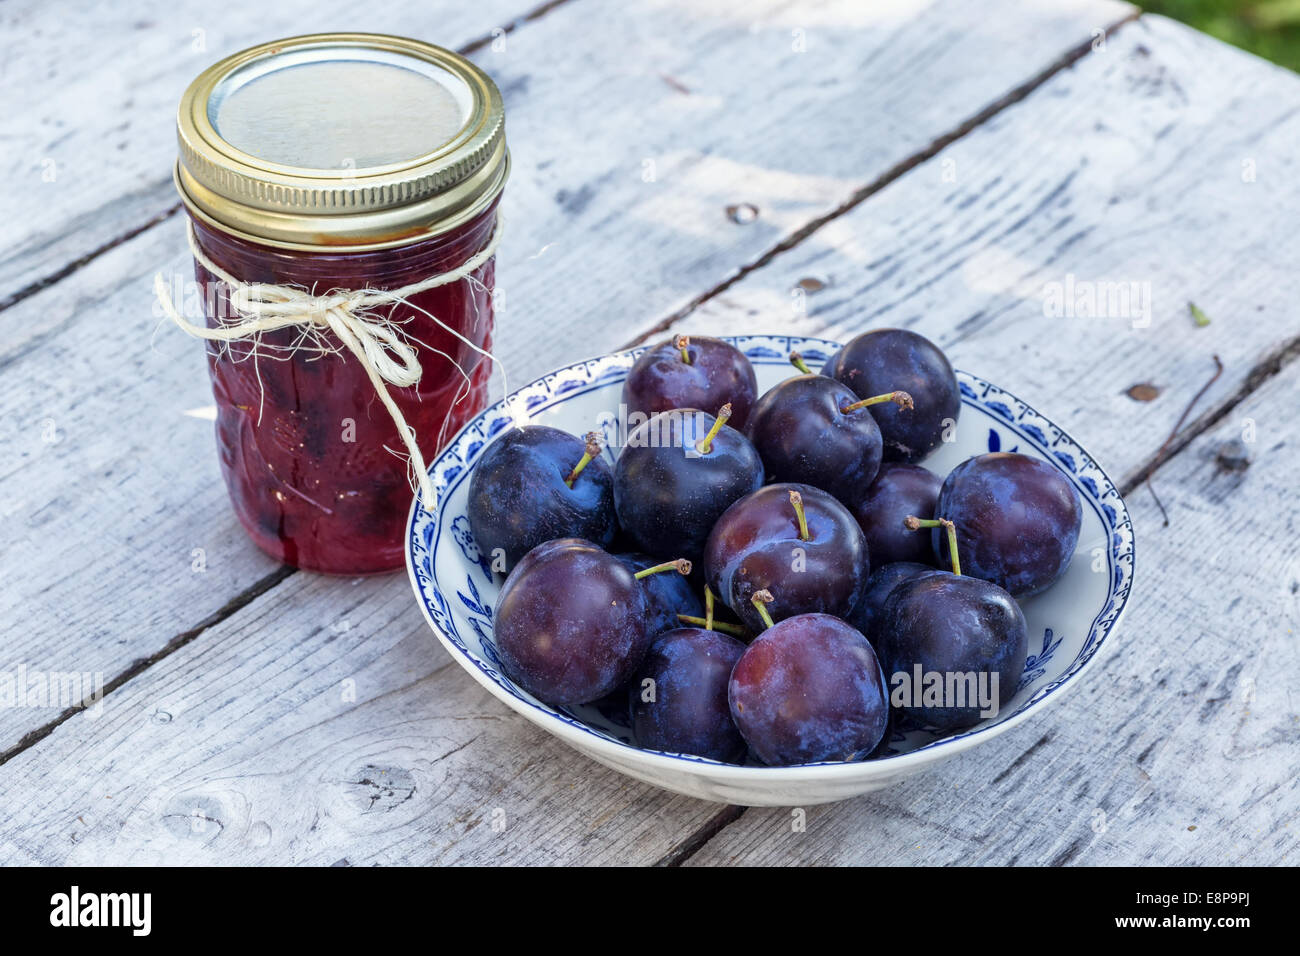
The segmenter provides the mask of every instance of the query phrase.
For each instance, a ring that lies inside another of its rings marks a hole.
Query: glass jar
[[[177,185],[190,215],[196,272],[208,330],[219,331],[249,320],[245,285],[264,284],[315,298],[355,290],[405,290],[482,258],[500,227],[496,209],[509,165],[500,95],[489,77],[455,53],[415,41],[363,34],[298,37],[244,51],[210,68],[191,85],[180,105]],[[422,371],[413,386],[381,382],[410,430],[421,456],[413,456],[367,365],[322,319],[317,299],[281,327],[208,343],[219,457],[236,516],[259,547],[280,561],[308,570],[350,575],[391,571],[404,565],[404,523],[413,499],[409,459],[428,461],[485,405],[493,319],[494,259],[489,255],[465,277],[353,312],[406,342]]]

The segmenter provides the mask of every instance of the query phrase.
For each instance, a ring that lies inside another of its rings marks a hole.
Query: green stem
[[[653,574],[674,570],[683,575],[689,575],[692,569],[692,563],[686,559],[676,559],[635,572],[634,577],[639,580]]]
[[[728,403],[719,408],[714,424],[704,438],[697,442],[695,448],[701,454],[708,454],[711,450],[713,440],[732,415],[732,405]]]
[[[566,478],[565,483],[567,487],[572,488],[576,479],[590,462],[600,454],[601,450],[599,433],[589,432],[586,436],[584,455]]]
[[[934,519],[919,519],[918,517],[909,515],[904,520],[905,527],[913,531],[928,528],[942,527],[946,529],[952,566],[952,573],[957,576],[962,575],[957,547],[955,524],[950,520],[942,518]]]
[[[790,362],[800,371],[806,374],[815,374],[811,368],[807,364],[799,352],[791,352],[789,358]]]
[[[789,499],[794,509],[797,518],[799,529],[799,536],[800,540],[806,542],[812,540],[807,523],[801,495],[797,490],[791,489],[789,492]]]
[[[738,626],[722,622],[709,622],[703,618],[678,613],[677,618],[681,623],[691,626],[703,628],[729,634],[738,638],[749,638],[749,632]]]
[[[690,340],[688,335],[680,335],[674,340],[674,345],[678,350],[682,360],[686,364],[692,364],[690,355],[688,349]]]
[[[849,405],[842,407],[841,412],[846,413],[873,405],[888,402],[893,402],[907,411],[914,407],[913,398],[906,391],[895,391],[862,399]]]
[[[705,629],[709,630],[713,630],[714,619],[715,599],[710,587],[706,584],[704,589],[705,599]]]
[[[763,589],[754,593],[751,598],[751,602],[754,606],[767,629],[775,625],[765,605],[774,600],[770,591]]]

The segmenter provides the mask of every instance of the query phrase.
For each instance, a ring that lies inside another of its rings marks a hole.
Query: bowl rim
[[[425,509],[417,494],[408,514],[404,547],[408,577],[424,619],[454,660],[491,694],[513,710],[580,751],[593,751],[619,767],[629,760],[666,773],[683,772],[722,784],[799,783],[834,775],[840,781],[906,774],[993,738],[1017,726],[1065,696],[1096,663],[1102,649],[1126,613],[1136,570],[1136,537],[1130,513],[1116,483],[1091,454],[1065,430],[1011,392],[976,375],[954,368],[959,380],[969,379],[1014,401],[1020,408],[1019,419],[1031,414],[1051,424],[1059,442],[1066,442],[1079,452],[1104,481],[1089,501],[1108,533],[1108,602],[1093,618],[1088,635],[1098,632],[1094,641],[1079,652],[1086,655],[1080,664],[1077,658],[1062,675],[1038,690],[1013,715],[995,723],[981,723],[959,733],[945,735],[907,752],[869,760],[829,761],[786,767],[729,764],[696,756],[643,749],[610,738],[595,729],[575,726],[548,705],[522,699],[497,683],[478,661],[457,645],[430,613],[414,563],[413,535],[418,514],[424,510],[437,524],[452,490],[441,491],[435,509]],[[596,362],[625,361],[628,370],[637,355],[658,343],[648,343],[595,356],[557,368],[508,393],[469,420],[448,442],[427,468],[432,474],[450,455],[464,461],[466,476],[493,438],[487,437],[472,459],[455,451],[464,436],[493,414],[509,414],[521,395],[570,371],[584,370]],[[788,350],[818,346],[832,354],[845,344],[834,340],[784,333],[754,333],[716,337],[736,346],[747,340],[785,340]],[[1078,487],[1078,477],[1067,473],[1046,442],[1020,429],[1010,417],[998,420],[1037,450]],[[1123,587],[1114,587],[1115,569],[1126,556],[1128,575]],[[1115,531],[1127,527],[1127,549],[1116,553]],[[964,386],[961,401],[997,417],[988,407],[970,399]],[[1105,498],[1116,514],[1109,522],[1096,503]],[[568,392],[527,412],[540,412],[564,400]],[[598,387],[606,387],[620,380],[603,379]]]

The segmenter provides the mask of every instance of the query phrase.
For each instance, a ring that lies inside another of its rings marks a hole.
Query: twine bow
[[[398,332],[393,321],[372,312],[378,305],[402,303],[432,319],[436,324],[487,359],[495,361],[494,357],[432,314],[407,301],[412,295],[468,278],[496,254],[503,223],[498,212],[492,235],[484,248],[455,269],[394,290],[337,290],[319,296],[301,288],[279,284],[245,283],[216,265],[201,249],[191,223],[188,229],[188,243],[197,263],[228,286],[230,306],[242,319],[212,328],[192,324],[176,308],[161,274],[155,275],[154,292],[163,310],[185,333],[208,340],[230,342],[289,327],[312,327],[329,330],[357,359],[394,422],[409,453],[423,503],[431,508],[437,500],[416,436],[393,399],[387,386],[409,387],[420,381],[423,371],[414,347]]]

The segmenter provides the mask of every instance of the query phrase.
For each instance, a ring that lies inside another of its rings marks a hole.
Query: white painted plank
[[[990,25],[962,4],[896,6],[888,17],[841,3],[802,9],[803,21],[783,5],[719,4],[705,8],[661,3],[631,8],[558,9],[510,34],[500,62],[484,60],[506,90],[517,169],[506,200],[511,225],[500,270],[510,304],[501,319],[501,352],[517,383],[581,354],[612,348],[735,269],[777,237],[838,204],[859,187],[1081,42],[1100,18],[1124,15],[1123,6],[1083,4],[1032,7],[999,63],[963,84],[953,82],[961,63],[986,56]],[[6,636],[10,660],[34,669],[102,672],[109,680],[135,659],[147,657],[265,575],[271,566],[243,538],[226,506],[208,426],[180,413],[209,404],[200,346],[170,328],[155,333],[150,279],[158,265],[188,275],[179,218],[119,245],[67,279],[8,310],[0,395],[17,413],[3,422],[7,442],[27,453],[0,482],[16,544],[0,556],[0,571],[19,584],[0,595],[0,612],[25,622]],[[728,170],[747,169],[744,195],[772,213],[747,226],[734,225],[720,212],[731,190]],[[0,710],[0,752],[52,716],[47,710]],[[641,158],[677,156],[657,183],[640,181]],[[870,101],[872,129],[851,134],[842,121]],[[64,431],[64,444],[42,445],[41,427],[48,420]],[[802,29],[816,56],[791,52],[791,30]],[[69,570],[85,567],[88,556],[110,572],[88,579]],[[671,206],[673,225],[651,230],[646,222]],[[191,572],[194,548],[205,549],[207,573]],[[659,75],[665,71],[696,91],[683,95]],[[743,134],[733,124],[754,115],[753,102],[764,109]],[[589,41],[574,55],[573,37],[604,37],[608,42]],[[781,131],[808,125],[795,142]]]
[[[1050,712],[983,747],[969,751],[898,787],[845,804],[806,808],[806,832],[794,832],[791,810],[749,809],[692,857],[688,865],[785,863],[791,860],[832,864],[1294,865],[1300,857],[1300,786],[1295,775],[1300,748],[1300,529],[1293,502],[1300,447],[1300,362],[1295,362],[1159,471],[1156,480],[1174,521],[1165,529],[1150,496],[1138,492],[1129,501],[1137,530],[1138,564],[1131,607],[1099,669]],[[1226,470],[1215,460],[1223,443],[1240,439],[1246,418],[1257,423],[1251,465],[1241,474]]]
[[[298,0],[260,5],[256,16],[243,16],[199,0],[148,0],[129,7],[95,3],[7,3],[0,11],[6,41],[0,63],[0,114],[6,118],[0,137],[0,176],[5,180],[5,215],[0,221],[0,300],[132,231],[177,203],[170,172],[175,159],[175,112],[184,89],[206,66],[245,47],[277,38],[311,32],[354,31],[406,33],[453,49],[509,28],[521,17],[543,5],[542,0],[478,0],[474,3],[413,4],[381,0],[360,6],[345,0]]]

